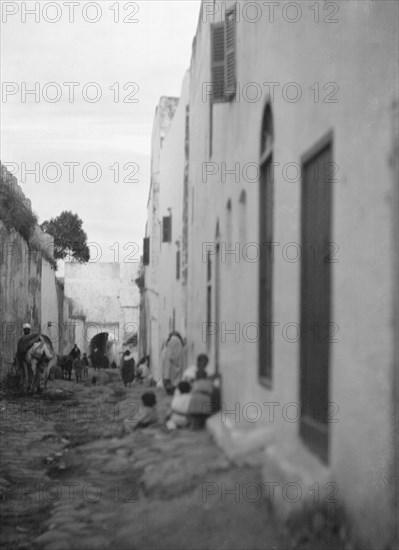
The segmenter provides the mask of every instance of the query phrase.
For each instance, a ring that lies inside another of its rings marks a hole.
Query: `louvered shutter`
[[[143,265],[149,265],[150,261],[150,237],[147,237],[143,239]]]
[[[222,22],[218,23],[212,24],[211,29],[211,52],[212,58],[211,63],[213,91],[213,102],[221,102],[225,101],[225,24]]]
[[[236,37],[235,39],[236,31],[235,26],[236,24],[235,9],[226,13],[225,30],[225,101],[228,101],[234,98],[236,85],[236,54],[235,49]]]
[[[162,242],[171,242],[171,216],[167,216],[169,217],[163,217],[163,222],[162,226],[163,230],[163,235]]]

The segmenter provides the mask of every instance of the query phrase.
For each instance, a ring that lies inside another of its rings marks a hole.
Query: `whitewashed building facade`
[[[332,483],[337,497],[354,524],[354,535],[367,548],[383,548],[397,538],[398,444],[398,83],[393,67],[398,65],[398,3],[349,1],[329,3],[314,2],[280,3],[273,14],[258,2],[203,2],[193,48],[187,97],[188,76],[184,80],[182,96],[160,155],[159,188],[159,220],[172,208],[172,237],[167,247],[161,245],[156,265],[150,256],[147,274],[155,270],[158,281],[158,340],[151,354],[160,356],[161,341],[172,327],[187,338],[188,361],[193,362],[198,353],[208,352],[211,370],[220,373],[224,414],[213,422],[243,433],[259,429],[259,444],[264,447],[264,476],[282,483],[294,475],[305,494],[313,484]],[[185,262],[185,284],[176,282],[175,255],[180,241]],[[150,214],[146,235],[155,240],[153,225]],[[283,516],[288,506],[276,502]]]

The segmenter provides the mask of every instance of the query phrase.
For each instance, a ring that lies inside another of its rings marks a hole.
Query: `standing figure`
[[[102,359],[102,355],[100,351],[97,346],[94,346],[94,348],[91,355],[89,356],[91,360],[94,370],[100,369]]]
[[[164,356],[163,369],[163,375],[164,387],[168,394],[173,394],[174,390],[182,379],[184,367],[184,344],[181,336],[177,331],[170,333],[166,346],[166,351]]]
[[[129,387],[131,387],[131,383],[134,381],[135,375],[135,361],[130,351],[131,350],[126,350],[123,355],[122,360],[122,365],[121,372],[122,380],[126,388],[129,383]]]
[[[110,366],[109,360],[106,354],[103,354],[101,361],[101,367],[104,369],[108,369]]]
[[[76,382],[78,383],[82,380],[83,364],[80,358],[75,358],[73,361],[73,368],[75,371]]]
[[[83,380],[86,380],[88,377],[89,362],[87,357],[86,353],[83,353],[82,361],[83,367]]]
[[[61,365],[63,379],[71,380],[72,369],[74,360],[71,355],[66,355],[68,356],[61,356],[60,359],[60,367]]]
[[[74,346],[69,354],[72,358],[73,360],[78,358],[79,360],[81,356],[81,352],[76,343],[75,342]]]

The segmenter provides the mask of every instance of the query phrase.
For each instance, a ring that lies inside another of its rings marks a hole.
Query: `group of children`
[[[174,392],[171,404],[166,416],[164,424],[167,430],[174,430],[178,428],[186,428],[190,427],[194,429],[202,428],[205,424],[207,417],[217,411],[219,406],[219,393],[217,388],[215,388],[213,379],[208,377],[206,370],[208,359],[206,355],[200,354],[197,359],[197,365],[186,370],[183,375],[183,379],[178,385]],[[142,406],[140,407],[138,415],[132,425],[133,429],[142,428],[159,423],[156,395],[153,391],[146,391],[141,395]],[[126,418],[125,423],[132,422]]]
[[[72,358],[72,368],[75,373],[76,382],[79,383],[79,382],[88,378],[89,366],[89,362],[86,353],[84,353],[81,359],[81,352],[76,343],[75,344],[68,356]]]
[[[77,382],[78,383],[88,378],[89,366],[88,360],[86,355],[84,352],[82,359],[78,358],[74,359],[73,362],[72,367],[75,372],[76,383]]]

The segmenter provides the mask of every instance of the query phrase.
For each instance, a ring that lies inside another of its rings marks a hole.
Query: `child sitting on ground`
[[[137,416],[133,420],[127,419],[124,420],[125,424],[126,422],[132,423],[133,429],[142,428],[154,424],[158,423],[158,414],[156,406],[156,397],[155,393],[151,391],[147,391],[141,395],[142,406],[140,408]]]
[[[212,379],[206,378],[203,373],[197,373],[197,380],[193,383],[191,399],[190,398],[189,412],[191,423],[191,429],[200,429],[204,427],[207,418],[216,411],[214,408],[214,388]]]
[[[149,357],[147,356],[141,359],[138,365],[137,370],[137,379],[142,382],[146,381],[150,375],[149,362]]]
[[[197,361],[196,365],[191,365],[184,371],[183,376],[183,380],[187,381],[191,384],[196,380],[206,378],[207,376],[206,368],[209,362],[208,358],[206,354],[199,354],[197,357]]]
[[[166,425],[167,429],[172,430],[178,428],[188,427],[190,423],[190,419],[188,414],[191,396],[190,392],[191,388],[190,384],[186,381],[181,381],[178,385],[173,397],[169,414],[167,418]]]

